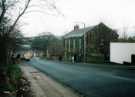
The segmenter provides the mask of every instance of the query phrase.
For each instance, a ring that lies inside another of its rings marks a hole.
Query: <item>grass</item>
[[[13,64],[15,65],[9,65],[7,71],[7,75],[8,73],[9,78],[16,80],[19,80],[21,77],[21,73],[22,75],[21,70],[18,64]]]
[[[3,91],[11,91],[11,92],[16,90],[17,88],[17,83],[21,77],[22,73],[21,74],[21,69],[20,69],[18,64],[10,64],[12,65],[8,65],[2,68],[3,69],[6,71],[6,75],[5,76],[6,80],[9,80],[7,82],[1,83],[0,84],[0,89],[1,93]]]
[[[9,65],[7,70],[7,74],[10,80],[10,84],[9,87],[10,91],[13,91],[17,89],[17,83],[21,77],[22,73],[21,74],[21,69],[20,69],[18,64],[12,64],[14,65]]]

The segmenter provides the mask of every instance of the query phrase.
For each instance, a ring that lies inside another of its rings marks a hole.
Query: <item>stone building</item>
[[[65,56],[65,60],[67,60],[71,61],[72,56],[74,56],[75,60],[75,61],[79,62],[83,62],[83,61],[87,62],[91,62],[94,61],[94,57],[95,58],[97,62],[97,58],[103,61],[107,59],[109,56],[109,45],[110,41],[114,41],[117,40],[118,36],[118,35],[115,30],[113,30],[104,24],[102,23],[98,23],[100,24],[88,27],[82,28],[80,29],[78,25],[74,26],[74,29],[70,32],[68,34],[64,35],[64,40]],[[84,60],[84,50],[85,51],[86,57]],[[85,44],[85,49],[84,46],[84,42]],[[85,37],[84,39],[84,35],[85,33]]]

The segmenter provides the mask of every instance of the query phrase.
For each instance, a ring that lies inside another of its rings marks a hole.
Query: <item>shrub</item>
[[[9,78],[10,84],[9,88],[10,86],[10,91],[13,91],[17,89],[17,83],[21,77],[22,73],[21,74],[21,70],[17,64],[12,64],[14,65],[8,65],[7,70],[7,75]]]

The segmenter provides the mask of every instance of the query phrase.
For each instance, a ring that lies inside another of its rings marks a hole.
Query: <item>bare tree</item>
[[[17,24],[20,19],[24,14],[30,12],[28,11],[27,11],[29,7],[35,7],[35,4],[34,6],[30,3],[32,3],[32,0],[1,0],[0,3],[0,29],[1,27],[0,32],[0,44],[2,48],[0,48],[0,53],[2,53],[0,57],[0,60],[4,60],[3,61],[2,63],[7,64],[9,63],[8,60],[12,51],[13,51],[16,40],[16,34],[13,33],[17,33],[15,32],[19,30],[16,27]],[[46,5],[50,11],[54,10],[59,14],[61,14],[59,10],[57,8],[55,4],[55,2],[49,2],[52,0],[40,0],[38,1],[42,3],[42,4],[46,4]],[[8,16],[8,11],[10,14],[11,9],[16,9],[14,8],[18,9],[15,7],[18,7],[19,14],[15,16],[17,17],[13,20],[12,19],[12,18]],[[21,3],[25,5],[23,6],[20,7],[19,4],[21,5]],[[36,7],[41,7],[37,5],[39,4],[36,4]],[[10,21],[12,20],[12,22]]]
[[[36,11],[35,9],[35,11],[31,11],[32,12],[38,12],[38,11],[42,13],[43,12],[44,14],[45,11],[42,11],[40,10],[46,8],[43,6],[47,6],[48,10],[53,11],[55,10],[56,13],[62,15],[63,17],[63,15],[57,7],[56,8],[55,2],[50,2],[54,0],[38,0],[39,2],[39,4],[32,5],[31,3],[31,5],[29,4],[33,1],[31,0],[23,0],[26,2],[21,2],[21,0],[10,0],[12,1],[8,0],[2,0],[0,3],[0,8],[2,12],[1,11],[0,20],[0,25],[2,21],[5,16],[7,11],[11,8],[18,4],[19,3],[23,3],[26,5],[22,8],[20,8],[18,16],[16,17],[13,23],[9,29],[8,34],[13,30],[20,19],[25,13],[29,13],[30,11],[28,11],[27,11],[29,7],[36,7],[40,8],[40,9]],[[47,14],[49,14],[48,12]]]
[[[24,8],[20,14],[18,15],[13,24],[10,28],[8,32],[8,33],[12,32],[12,31],[15,27],[20,18],[23,16],[28,8],[31,1],[32,0],[28,0],[26,3]]]
[[[18,1],[19,3],[19,0],[13,0],[10,2],[7,0],[2,0],[0,3],[1,14],[0,17],[0,25],[5,16],[7,11],[9,10],[9,8],[14,6]],[[25,5],[21,12],[19,14],[16,18],[12,25],[10,27],[8,31],[7,30],[7,34],[8,34],[13,31],[16,25],[19,20],[24,14],[28,8],[31,1],[32,0],[27,0],[25,3]]]
[[[8,18],[7,14],[6,14],[8,10],[14,6],[17,2],[20,2],[17,0],[10,0],[12,1],[6,0],[1,0],[0,5],[0,12],[1,10],[0,18],[0,28],[1,26],[0,33],[0,44],[2,48],[0,49],[1,57],[0,55],[1,63],[4,64],[9,64],[10,55],[16,42],[16,38],[15,34],[12,33],[16,33],[17,30],[15,28],[17,24],[17,23],[19,20],[21,18],[28,8],[29,4],[30,4],[31,0],[27,0],[25,6],[20,13],[16,18],[14,22],[12,23],[14,24],[7,24],[9,23],[11,19],[8,19]]]

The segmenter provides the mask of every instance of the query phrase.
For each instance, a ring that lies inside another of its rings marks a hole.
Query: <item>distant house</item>
[[[97,62],[97,57],[99,60],[99,56],[102,56],[102,59],[100,60],[103,60],[108,57],[109,57],[109,45],[110,41],[112,41],[117,40],[118,36],[118,34],[113,30],[105,25],[106,24],[101,23],[97,25],[84,28],[82,28],[80,29],[78,25],[74,26],[74,29],[70,32],[68,34],[64,35],[64,39],[65,55],[65,59],[67,60],[71,60],[71,59],[73,55],[76,61],[81,61],[81,63],[84,59],[84,52],[85,50],[86,52],[86,56],[85,54],[86,58],[85,61],[87,62],[91,61],[90,62],[94,60],[94,56]],[[85,42],[86,46],[84,51],[84,34],[84,32],[85,34]]]
[[[35,53],[35,56],[46,56],[48,53],[47,52],[49,41],[53,40],[55,37],[51,32],[44,32],[42,33],[41,33],[37,36],[33,38],[31,45],[32,48]]]
[[[40,36],[35,37],[32,43],[32,47],[35,52],[35,55],[39,56],[43,56],[49,59],[58,59],[62,60],[63,56],[63,52],[64,50],[63,46],[63,42],[61,38],[56,36],[49,32],[44,32],[40,34],[38,35]]]

